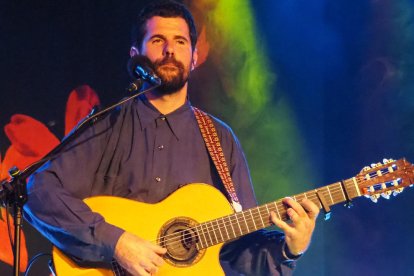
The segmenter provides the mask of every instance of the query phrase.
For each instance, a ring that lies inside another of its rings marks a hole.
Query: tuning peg
[[[386,199],[389,199],[391,194],[391,191],[387,190],[389,191],[383,191],[385,192],[381,193],[381,196]],[[384,183],[381,184],[381,189],[384,190],[388,189],[387,188],[387,185]]]
[[[376,194],[372,195],[371,194],[370,198],[372,202],[377,203],[378,201],[378,199],[380,195]]]
[[[376,163],[372,163],[371,166],[371,168],[374,168],[378,165]]]
[[[387,191],[383,193],[381,193],[381,196],[386,199],[390,199],[391,191]]]
[[[393,192],[393,196],[396,196],[403,191],[404,188],[397,188],[399,189],[395,189]]]
[[[396,160],[389,158],[391,159],[384,158],[383,160],[383,164],[391,163],[395,161]]]
[[[370,170],[372,168],[370,166],[366,166],[360,171],[362,172]]]
[[[383,160],[383,164],[391,163],[395,161],[396,160],[389,158],[391,159],[384,158]]]

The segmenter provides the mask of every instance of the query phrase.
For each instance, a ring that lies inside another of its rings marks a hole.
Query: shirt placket
[[[154,145],[153,152],[154,159],[153,160],[153,173],[152,177],[153,179],[153,183],[160,184],[165,184],[167,172],[168,167],[166,163],[167,162],[166,157],[166,152],[168,149],[168,144],[169,138],[172,134],[169,128],[167,120],[165,116],[161,116],[156,119],[156,132]]]

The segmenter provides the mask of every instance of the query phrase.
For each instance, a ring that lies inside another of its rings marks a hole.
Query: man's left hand
[[[287,214],[290,219],[290,222],[285,222],[279,219],[275,212],[271,212],[271,221],[277,226],[282,229],[285,234],[285,242],[291,255],[300,255],[306,251],[310,243],[313,231],[315,227],[316,219],[319,213],[319,209],[312,201],[305,199],[299,203],[291,198],[285,198],[281,201],[287,206]]]

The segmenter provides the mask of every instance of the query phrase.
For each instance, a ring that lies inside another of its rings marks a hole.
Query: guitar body
[[[269,218],[271,211],[275,212],[281,220],[289,220],[286,207],[281,200],[276,201],[235,213],[222,193],[212,186],[205,184],[190,184],[181,188],[161,202],[156,204],[148,204],[126,199],[107,196],[92,197],[85,200],[86,204],[94,211],[103,215],[108,222],[149,241],[153,241],[167,249],[167,253],[163,256],[167,263],[159,269],[159,275],[223,275],[219,260],[220,249],[223,243],[271,225]],[[392,194],[396,195],[414,183],[414,166],[404,159],[394,160],[384,159],[383,164],[379,163],[366,167],[354,177],[291,197],[298,202],[304,199],[309,199],[320,208],[328,212],[330,206],[340,203],[349,202],[354,198],[362,196],[370,197],[372,201],[376,202],[380,196],[388,197]],[[54,265],[58,275],[124,275],[116,270],[94,269],[80,268],[60,251],[54,247],[53,252]]]
[[[156,241],[160,234],[169,235],[183,229],[179,228],[187,223],[196,224],[231,214],[233,210],[226,198],[216,188],[206,184],[190,184],[181,188],[162,201],[156,204],[149,204],[121,198],[108,196],[99,196],[86,199],[85,202],[93,211],[101,214],[107,222],[122,228],[140,237],[150,241]],[[224,275],[218,259],[222,243],[204,249],[187,252],[182,248],[171,247],[172,251],[176,250],[178,260],[166,257],[166,263],[160,269],[158,275]],[[67,275],[114,275],[113,271],[108,269],[82,268],[78,266],[58,249],[53,248],[53,259],[56,271],[58,276]]]

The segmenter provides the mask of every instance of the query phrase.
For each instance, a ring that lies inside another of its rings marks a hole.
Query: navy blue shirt
[[[127,103],[87,130],[75,141],[71,143],[61,155],[46,164],[31,177],[28,185],[29,199],[24,208],[25,218],[58,247],[81,261],[102,262],[110,262],[113,258],[115,245],[124,230],[106,222],[102,216],[93,212],[83,203],[82,199],[96,195],[110,195],[123,197],[149,203],[159,202],[181,186],[191,183],[206,183],[214,186],[227,194],[211,161],[189,101],[170,114],[163,115],[143,97]],[[276,233],[272,235],[262,230],[223,247],[221,258],[223,266],[228,273],[234,269],[242,271],[246,274],[268,272],[275,275],[283,271],[290,273],[291,265],[287,265],[281,254],[283,235]],[[218,119],[212,117],[226,158],[239,200],[244,209],[255,206],[256,202],[245,157],[238,141],[230,128]]]

